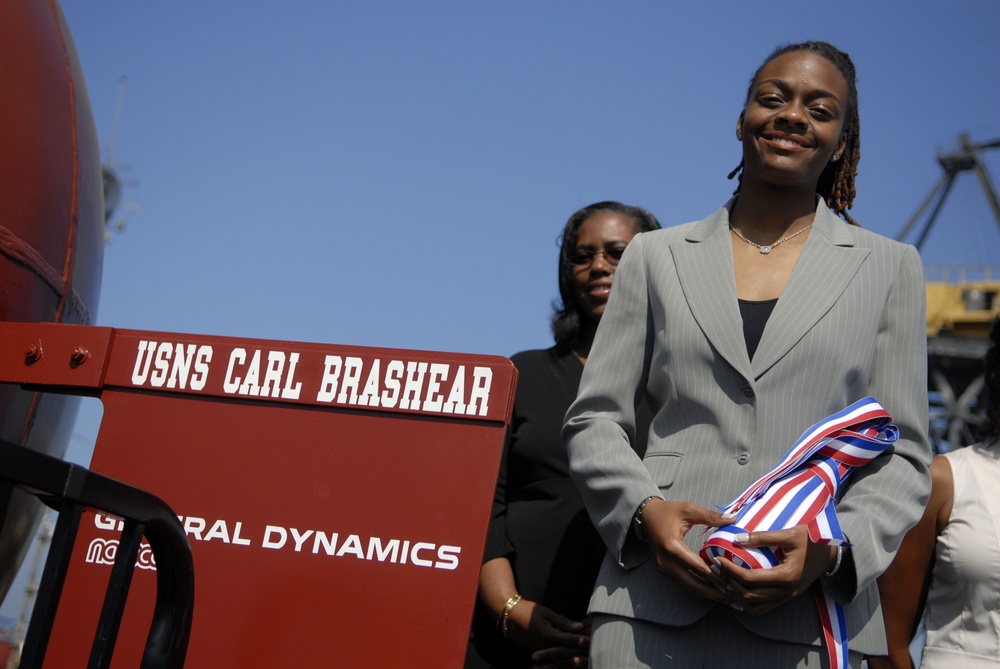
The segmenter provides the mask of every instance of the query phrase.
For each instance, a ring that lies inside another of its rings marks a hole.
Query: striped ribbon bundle
[[[740,533],[784,529],[806,524],[811,542],[833,545],[849,545],[839,524],[834,503],[839,487],[856,467],[863,466],[898,441],[898,431],[887,412],[870,396],[811,426],[796,442],[780,462],[723,509],[725,513],[737,513],[734,523],[713,532],[701,550],[701,557],[710,562],[713,557],[724,557],[746,568],[770,568],[782,562],[781,550],[764,547],[743,547],[734,542]],[[832,669],[846,669],[848,652],[846,623],[842,606],[826,596],[817,581],[814,590],[823,626],[826,647]]]

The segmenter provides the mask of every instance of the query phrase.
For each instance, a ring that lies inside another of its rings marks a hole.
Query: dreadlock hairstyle
[[[985,357],[985,370],[986,408],[987,425],[985,429],[985,437],[990,438],[1000,437],[1000,316],[993,322],[990,333],[990,346]]]
[[[750,82],[745,100],[745,105],[749,100],[761,70],[774,59],[788,53],[803,51],[814,53],[826,59],[836,67],[847,83],[849,92],[844,123],[846,142],[841,160],[829,163],[821,175],[816,189],[831,210],[853,225],[859,225],[846,211],[852,208],[856,193],[855,183],[860,157],[860,125],[855,67],[849,55],[826,42],[818,40],[780,46],[771,53],[755,72]],[[738,185],[733,194],[739,193],[742,182],[743,160],[728,176],[729,180],[739,175]]]
[[[573,267],[570,257],[576,247],[580,227],[590,218],[599,212],[611,212],[630,219],[640,233],[661,228],[660,224],[654,215],[642,208],[626,205],[616,201],[601,201],[587,206],[575,212],[566,223],[559,240],[560,250],[558,269],[560,300],[553,301],[553,313],[551,327],[557,347],[562,352],[574,349],[584,335],[584,326],[587,318],[578,302],[573,281]]]

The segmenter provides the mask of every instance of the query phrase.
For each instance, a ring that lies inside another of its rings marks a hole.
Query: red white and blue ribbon
[[[839,488],[855,468],[865,465],[898,441],[898,428],[892,424],[890,415],[870,396],[811,426],[796,442],[780,462],[723,509],[725,513],[738,514],[733,524],[715,530],[701,549],[701,555],[708,563],[714,558],[724,557],[746,568],[769,568],[781,563],[783,557],[780,549],[741,546],[734,541],[737,535],[750,532],[785,529],[801,525],[807,526],[811,542],[832,545],[849,545],[840,526],[835,509],[835,499]],[[817,581],[814,588],[831,669],[848,668],[847,632],[843,606],[827,597]]]

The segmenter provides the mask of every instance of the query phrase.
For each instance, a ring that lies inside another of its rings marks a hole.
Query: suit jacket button
[[[750,454],[745,451],[740,453],[737,457],[737,461],[740,465],[744,465],[748,464],[751,458]]]
[[[754,397],[754,391],[749,381],[743,385],[741,389],[743,393],[746,397]]]

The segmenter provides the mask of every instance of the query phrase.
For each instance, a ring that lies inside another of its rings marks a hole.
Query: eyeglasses
[[[578,267],[590,266],[598,255],[601,255],[607,263],[613,267],[618,265],[626,246],[610,246],[601,250],[595,251],[591,249],[577,249],[571,252],[568,257],[571,264]]]

